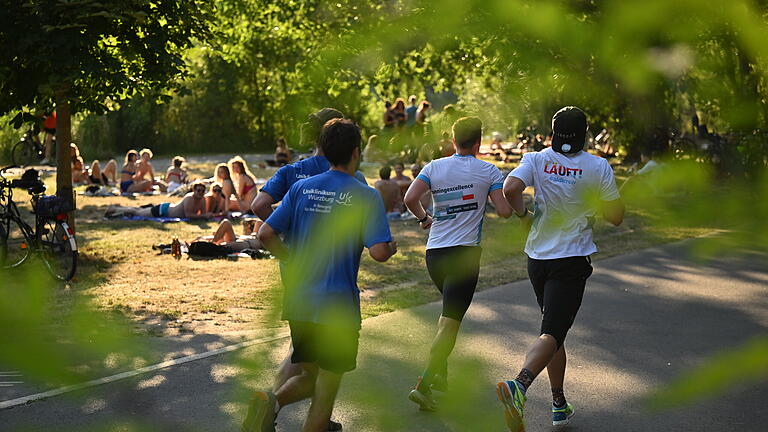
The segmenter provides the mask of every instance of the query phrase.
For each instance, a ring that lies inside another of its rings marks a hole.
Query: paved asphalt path
[[[734,348],[756,336],[768,334],[768,256],[755,253],[703,264],[685,259],[690,241],[641,251],[596,262],[579,317],[567,340],[569,360],[565,394],[578,410],[570,426],[558,430],[577,431],[763,431],[768,423],[768,387],[765,381],[732,387],[723,383],[728,392],[692,406],[658,413],[646,411],[640,401],[648,392],[686,371],[714,353]],[[358,369],[345,377],[334,417],[344,424],[347,431],[504,431],[503,417],[494,393],[494,384],[501,378],[512,378],[519,369],[526,349],[537,335],[539,315],[529,282],[521,281],[478,293],[466,318],[451,365],[451,390],[446,396],[440,413],[421,413],[405,398],[423,365],[439,310],[439,304],[430,304],[369,319],[364,322]],[[283,340],[189,363],[118,382],[0,411],[0,431],[31,430],[236,430],[242,418],[248,389],[267,385],[276,363],[289,345]],[[527,405],[529,431],[551,431],[548,380],[544,372],[531,388]],[[299,431],[307,402],[285,408],[279,418],[278,431]]]

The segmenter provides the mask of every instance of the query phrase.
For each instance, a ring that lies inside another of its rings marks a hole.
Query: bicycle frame
[[[53,243],[45,241],[43,237],[47,232],[46,223],[53,221],[60,221],[63,229],[66,231],[67,239],[73,251],[77,252],[77,246],[73,231],[66,222],[58,217],[54,218],[48,218],[40,217],[36,212],[37,199],[40,195],[32,195],[33,212],[35,213],[35,224],[34,228],[23,219],[17,205],[13,200],[13,188],[6,182],[0,182],[0,205],[3,201],[7,202],[1,207],[5,210],[0,214],[0,221],[7,219],[17,223],[28,243],[26,246],[30,248],[31,252],[38,254],[44,250],[44,247],[53,245]]]

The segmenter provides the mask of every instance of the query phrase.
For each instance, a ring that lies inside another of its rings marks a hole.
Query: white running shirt
[[[524,154],[520,165],[509,174],[535,189],[534,199],[535,203],[534,220],[526,242],[525,252],[532,259],[552,259],[576,256],[586,256],[594,253],[598,250],[592,239],[592,224],[599,201],[612,201],[620,198],[615,182],[613,171],[606,159],[582,151],[574,155],[566,156],[548,148],[538,152],[533,152]]]
[[[430,249],[457,246],[475,246],[480,244],[483,218],[488,195],[492,191],[503,187],[503,177],[498,168],[492,164],[478,159],[471,155],[463,156],[455,154],[453,156],[437,159],[426,165],[417,177],[429,185],[433,200],[433,223],[429,232],[426,249]]]

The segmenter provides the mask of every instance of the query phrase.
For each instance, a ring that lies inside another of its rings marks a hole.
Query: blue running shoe
[[[565,407],[558,408],[553,405],[552,408],[552,412],[553,426],[557,426],[569,424],[571,418],[575,413],[573,406],[569,403],[567,401]]]
[[[519,383],[515,380],[509,381],[499,382],[496,387],[497,396],[504,406],[505,419],[508,427],[511,432],[525,432],[524,415],[524,408],[526,399],[522,384]]]
[[[276,399],[272,392],[258,391],[253,394],[250,400],[246,418],[241,428],[241,432],[275,432],[275,423],[276,415],[275,411]]]

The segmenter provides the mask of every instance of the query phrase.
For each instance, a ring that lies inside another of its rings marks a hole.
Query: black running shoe
[[[343,431],[342,430],[343,428],[341,423],[336,422],[332,420],[329,420],[328,429],[329,432]]]

